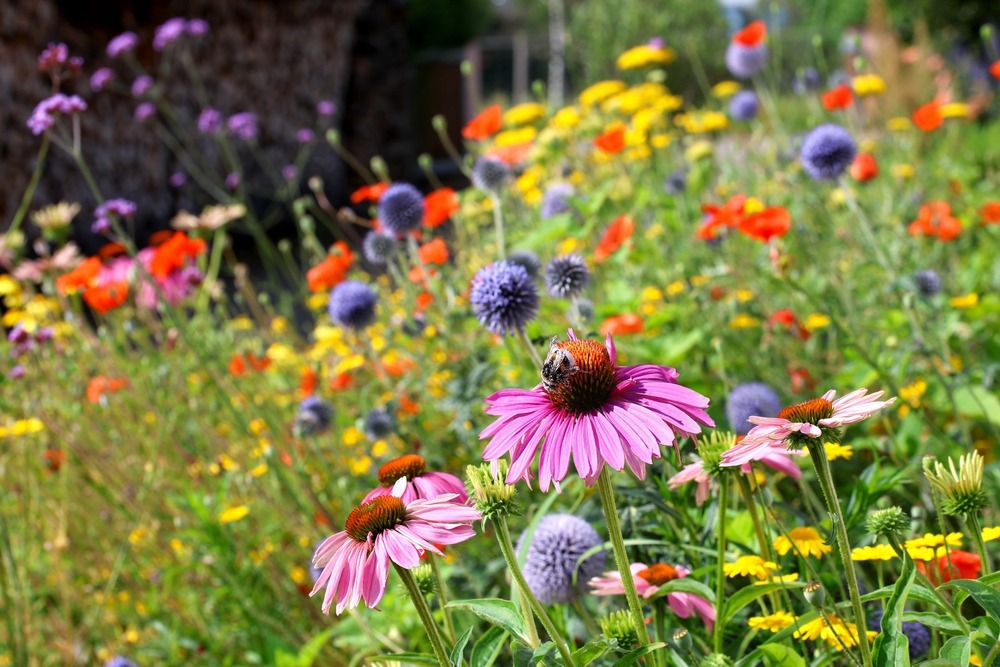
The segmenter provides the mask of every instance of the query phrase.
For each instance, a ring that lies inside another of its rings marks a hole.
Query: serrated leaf
[[[640,658],[666,646],[666,644],[661,642],[657,642],[638,648],[627,654],[614,663],[612,667],[627,667],[636,663]]]
[[[464,661],[463,658],[464,650],[470,638],[473,631],[473,627],[469,627],[457,641],[450,654],[450,658],[451,662],[454,667],[462,667]]]
[[[909,667],[909,640],[902,630],[902,618],[905,602],[917,572],[913,560],[908,557],[904,557],[901,573],[886,604],[881,622],[881,631],[875,639],[872,649],[872,667]]]
[[[398,662],[403,664],[424,665],[432,665],[439,667],[440,663],[434,655],[423,653],[397,653],[397,654],[374,656],[365,658],[369,662],[375,663],[392,662]]]
[[[490,598],[481,600],[473,599],[452,601],[447,604],[447,608],[467,610],[489,622],[504,629],[516,638],[526,641],[524,619],[513,603],[507,600]]]
[[[508,632],[501,628],[495,626],[488,629],[476,642],[473,646],[470,658],[470,667],[490,667],[496,660],[509,634]]]
[[[767,667],[805,667],[805,660],[796,651],[789,647],[782,644],[766,644],[758,647],[759,654],[762,656]]]
[[[993,589],[976,580],[961,579],[949,582],[943,585],[942,588],[957,588],[965,591],[994,619],[1000,622],[1000,593]]]

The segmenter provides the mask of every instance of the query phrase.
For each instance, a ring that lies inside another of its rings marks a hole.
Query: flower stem
[[[982,575],[985,576],[991,574],[991,568],[988,554],[982,536],[982,532],[978,517],[976,513],[970,513],[966,515],[966,522],[972,535],[981,559],[982,569]]]
[[[833,522],[840,556],[846,577],[858,634],[858,642],[864,667],[872,667],[871,649],[868,642],[867,629],[856,573],[851,556],[851,550],[843,515],[838,499],[824,445],[821,441],[807,444],[829,512]]]
[[[724,601],[725,575],[724,570],[726,546],[726,513],[728,501],[729,478],[728,473],[724,472],[719,476],[719,491],[717,517],[717,548],[716,573],[716,622],[713,637],[713,651],[721,654],[724,634],[723,599]]]
[[[649,642],[643,613],[631,572],[630,563],[626,552],[609,472],[608,467],[604,466],[598,478],[598,489],[616,562],[624,587],[629,609],[639,645],[646,646]]]
[[[454,643],[456,639],[455,628],[449,611],[447,608],[448,598],[444,579],[437,564],[437,559],[432,556],[428,559],[436,581],[438,593],[438,600],[445,626],[446,633],[450,642]]]
[[[495,195],[491,197],[492,203],[497,249],[497,255],[500,260],[504,260],[506,256],[505,252],[504,229],[503,217],[500,197]]]
[[[576,667],[571,654],[565,641],[554,625],[550,617],[532,592],[517,562],[506,519],[498,517],[494,522],[497,532],[497,539],[504,558],[523,600],[527,601],[531,611],[540,621],[562,657],[564,664],[568,667]],[[525,614],[525,625],[533,627],[534,623],[531,619],[531,614]]]
[[[540,370],[543,362],[540,356],[528,337],[524,329],[518,329],[516,335],[519,341],[526,350],[531,359],[537,368]]]
[[[26,215],[43,171],[50,142],[50,136],[47,131],[43,136],[42,143],[36,158],[36,164],[29,182],[13,220],[8,227],[7,234],[11,234],[17,230]]]
[[[412,575],[409,570],[393,563],[394,567],[407,590],[424,626],[436,657],[442,667],[452,667],[448,653],[445,648],[440,633],[425,599]]]

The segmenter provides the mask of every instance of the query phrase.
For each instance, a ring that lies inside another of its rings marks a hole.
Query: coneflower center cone
[[[568,412],[575,413],[585,413],[595,410],[605,404],[616,386],[615,367],[606,348],[600,342],[589,340],[568,340],[557,345],[573,356],[578,370],[566,377],[548,392],[553,405]]]
[[[832,402],[823,398],[813,398],[806,401],[789,406],[784,408],[778,413],[778,417],[797,423],[807,423],[817,425],[820,420],[829,418],[833,415],[834,411]]]
[[[414,454],[407,454],[386,463],[380,467],[378,474],[378,479],[383,486],[390,487],[401,477],[405,477],[410,480],[424,473],[426,466],[426,462],[421,456]]]
[[[663,563],[656,563],[645,569],[638,572],[637,576],[643,579],[653,586],[660,586],[672,580],[679,578],[679,574],[673,566]]]
[[[394,496],[381,496],[374,499],[357,507],[349,514],[345,524],[345,530],[352,538],[360,542],[368,541],[368,535],[377,535],[384,531],[392,528],[401,523],[405,517],[405,507],[401,499]]]

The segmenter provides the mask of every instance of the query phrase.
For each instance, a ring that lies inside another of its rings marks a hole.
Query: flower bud
[[[900,534],[906,531],[909,527],[910,521],[901,508],[894,506],[886,509],[875,510],[870,513],[866,522],[866,528],[870,534],[880,536],[891,536]]]
[[[630,615],[627,610],[619,610],[608,615],[600,620],[600,624],[602,632],[607,639],[612,639],[617,640],[619,647],[626,651],[630,651],[638,645],[635,629],[632,623]]]
[[[807,602],[813,606],[818,608],[822,608],[825,602],[825,590],[819,581],[811,581],[804,587],[803,592],[804,596]]]
[[[687,629],[683,628],[678,628],[673,631],[671,642],[675,650],[681,653],[689,653],[692,647],[692,640]]]
[[[466,470],[468,494],[475,507],[483,515],[483,522],[520,514],[520,507],[517,501],[515,486],[506,484],[505,479],[510,464],[505,460],[500,460],[495,464],[497,468],[495,476],[491,464],[482,464],[478,466],[469,465]]]

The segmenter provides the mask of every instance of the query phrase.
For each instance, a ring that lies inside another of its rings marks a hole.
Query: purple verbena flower
[[[67,45],[63,43],[50,43],[37,58],[39,71],[44,72],[54,71],[62,65],[67,63],[69,56],[69,50]]]
[[[104,67],[95,71],[90,78],[90,85],[92,90],[96,92],[103,90],[106,86],[114,77],[114,72],[110,68]]]
[[[315,137],[315,133],[311,129],[307,128],[302,128],[296,131],[296,139],[298,143],[305,144],[309,143],[313,141]]]
[[[150,102],[143,102],[137,106],[134,112],[134,116],[135,120],[141,123],[144,123],[156,114],[156,107],[154,103]]]
[[[334,102],[329,100],[322,100],[317,103],[316,110],[319,115],[328,117],[334,115],[336,111],[336,106]]]
[[[230,189],[234,189],[238,187],[241,182],[241,177],[239,173],[235,172],[231,172],[226,176],[225,181],[225,185]]]
[[[178,17],[174,17],[156,28],[152,44],[155,51],[162,51],[168,46],[180,38],[185,33],[188,23],[186,19]]]
[[[141,75],[135,79],[131,87],[131,93],[136,98],[141,97],[147,93],[154,85],[154,81],[152,77],[148,75]]]
[[[190,36],[202,36],[208,33],[210,29],[208,23],[202,19],[192,19],[187,22],[186,31]]]
[[[213,108],[207,107],[201,111],[197,120],[197,126],[200,133],[207,134],[213,134],[217,132],[221,129],[223,120],[221,112]]]
[[[41,101],[36,106],[26,124],[35,135],[39,135],[51,128],[55,123],[57,114],[69,115],[79,113],[87,109],[87,103],[77,95],[68,96],[62,93],[58,93]]]
[[[125,53],[133,51],[138,44],[139,40],[137,35],[133,32],[127,31],[113,38],[108,44],[106,50],[108,56],[112,58],[116,58]]]
[[[281,171],[283,179],[287,181],[294,181],[298,173],[298,168],[294,165],[287,165],[283,167]]]
[[[250,141],[257,137],[258,132],[257,119],[256,115],[251,112],[240,112],[229,117],[226,122],[228,131],[234,135],[245,141]]]
[[[187,176],[182,172],[175,172],[170,176],[169,181],[170,185],[175,188],[179,188],[186,184],[187,180]]]

